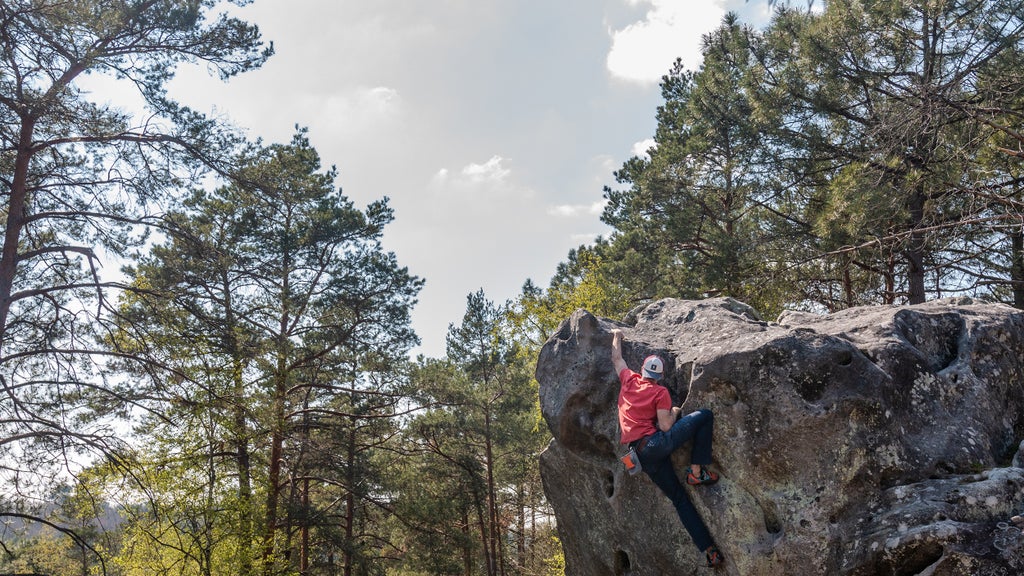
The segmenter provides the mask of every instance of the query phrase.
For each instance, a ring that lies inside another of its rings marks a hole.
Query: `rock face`
[[[762,321],[751,308],[728,298],[702,301],[656,301],[623,324],[578,310],[543,347],[537,366],[542,412],[554,438],[540,458],[546,495],[554,507],[569,576],[709,574],[668,501],[645,475],[628,476],[621,465],[616,403],[619,386],[610,358],[611,328],[624,329],[624,359],[635,370],[648,353],[659,353],[667,360],[664,384],[685,412],[707,407],[715,411],[714,466],[723,478],[716,486],[687,489],[728,561],[722,573],[736,575],[1014,575],[1024,573],[1024,536],[1008,519],[1024,510],[1024,455],[1018,453],[1024,438],[1024,314],[1012,308],[962,299],[937,301],[918,306],[857,308],[825,316],[786,313],[775,323]],[[688,463],[688,446],[673,455],[678,472]]]

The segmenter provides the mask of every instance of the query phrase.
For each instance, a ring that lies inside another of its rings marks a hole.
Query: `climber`
[[[622,330],[612,329],[612,361],[621,384],[618,402],[618,414],[621,433],[621,442],[636,451],[642,469],[673,503],[683,525],[700,551],[705,553],[708,566],[716,567],[724,563],[724,557],[715,545],[706,526],[691,502],[676,474],[670,458],[675,449],[692,439],[693,445],[687,483],[694,486],[710,485],[718,481],[718,475],[707,468],[711,461],[713,415],[710,410],[702,409],[680,418],[681,407],[672,407],[668,390],[658,383],[664,373],[664,362],[659,356],[651,355],[644,360],[641,375],[629,369],[622,356]]]

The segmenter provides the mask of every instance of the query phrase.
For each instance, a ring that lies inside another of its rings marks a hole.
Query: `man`
[[[724,563],[724,557],[714,544],[709,532],[693,505],[676,475],[670,458],[673,451],[690,439],[694,441],[686,483],[695,486],[711,485],[718,480],[718,476],[706,468],[711,462],[711,448],[714,416],[710,410],[702,409],[680,418],[681,407],[672,407],[669,391],[658,383],[664,373],[664,361],[656,355],[648,356],[644,361],[641,375],[630,370],[621,355],[622,330],[612,329],[612,360],[621,384],[618,402],[618,412],[622,444],[627,444],[636,451],[642,468],[652,480],[671,500],[683,525],[699,549],[704,552],[709,566],[715,567]]]

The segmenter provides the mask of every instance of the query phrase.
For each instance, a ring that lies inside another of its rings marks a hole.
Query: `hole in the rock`
[[[920,574],[941,559],[944,553],[944,549],[939,543],[932,542],[910,547],[906,550],[900,550],[896,554],[892,573],[898,576],[914,576]]]
[[[816,402],[822,398],[829,383],[825,378],[817,378],[809,374],[805,374],[802,377],[793,379],[793,386],[799,395],[808,402]]]
[[[613,498],[615,491],[614,476],[611,472],[607,472],[605,476],[604,482],[604,486],[605,492],[607,498]]]
[[[631,570],[631,565],[628,553],[622,550],[618,550],[615,552],[614,565],[615,576],[624,576],[629,574]]]
[[[759,502],[762,512],[766,530],[771,534],[779,534],[782,530],[782,526],[778,516],[777,506],[774,501],[768,501],[761,501]]]
[[[847,366],[851,364],[853,359],[852,353],[848,351],[844,351],[838,357],[837,361],[840,366]]]

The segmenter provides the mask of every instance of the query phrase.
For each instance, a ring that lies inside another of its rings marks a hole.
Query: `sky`
[[[527,279],[544,288],[570,250],[611,232],[600,220],[604,186],[616,187],[613,172],[652,144],[660,98],[659,80],[679,57],[690,70],[700,66],[700,37],[716,28],[727,11],[738,12],[742,21],[762,26],[770,14],[766,0],[257,0],[236,14],[258,25],[265,39],[274,43],[276,53],[262,68],[222,82],[198,68],[181,69],[168,88],[171,96],[197,110],[225,117],[265,143],[288,143],[297,125],[305,127],[325,166],[337,166],[339,187],[358,207],[387,196],[396,217],[384,232],[383,243],[411,273],[426,280],[412,314],[412,326],[423,342],[412,353],[443,357],[448,326],[461,324],[468,295],[482,288],[489,299],[499,304],[516,297]]]

